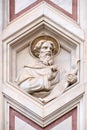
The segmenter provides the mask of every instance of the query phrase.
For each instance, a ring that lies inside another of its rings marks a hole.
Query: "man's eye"
[[[44,49],[47,49],[47,47],[44,47]]]

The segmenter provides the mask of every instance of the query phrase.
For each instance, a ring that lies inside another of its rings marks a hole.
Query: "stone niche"
[[[37,98],[32,96],[29,94],[24,90],[17,85],[15,81],[19,72],[20,72],[24,65],[28,66],[29,65],[33,63],[33,64],[37,62],[37,58],[35,58],[32,54],[30,50],[30,47],[32,43],[32,41],[38,37],[43,36],[48,36],[52,37],[58,41],[60,48],[59,53],[55,55],[54,60],[54,64],[57,64],[68,71],[69,71],[73,63],[76,59],[80,59],[79,51],[79,47],[80,43],[75,40],[74,40],[73,36],[72,38],[66,35],[59,30],[54,28],[54,27],[42,23],[41,25],[26,32],[22,34],[11,40],[9,41],[11,42],[6,42],[3,47],[5,53],[4,54],[4,73],[3,77],[4,79],[4,83],[3,92],[5,96],[10,97],[7,101],[6,103],[8,107],[8,109],[11,107],[17,110],[21,113],[23,112],[23,115],[35,122],[42,127],[44,127],[46,126],[60,117],[64,114],[71,110],[75,107],[77,107],[77,104],[79,101],[83,92],[82,88],[78,86],[80,75],[79,70],[77,75],[78,79],[77,82],[66,89],[66,90],[62,96],[51,101],[46,104],[44,104],[37,99]],[[75,100],[75,102],[71,102]]]
[[[19,72],[20,72],[24,65],[28,66],[29,65],[37,61],[38,59],[33,56],[30,50],[30,46],[31,46],[33,40],[38,37],[48,35],[46,36],[50,36],[56,39],[58,42],[60,46],[59,54],[55,55],[54,60],[55,64],[57,64],[63,68],[68,71],[70,70],[71,66],[76,59],[79,59],[79,44],[76,43],[76,42],[69,38],[65,37],[58,33],[59,32],[50,28],[45,25],[42,25],[36,29],[32,31],[28,34],[27,35],[22,37],[19,39],[15,40],[15,42],[11,43],[8,47],[8,55],[7,53],[8,59],[8,67],[7,76],[8,74],[7,78],[8,82],[13,84],[17,86],[18,87],[15,82],[17,76]],[[79,77],[78,75],[78,79],[79,81]]]

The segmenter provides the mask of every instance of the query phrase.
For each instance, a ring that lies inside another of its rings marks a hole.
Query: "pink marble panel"
[[[77,21],[77,0],[72,0],[72,12],[71,10],[72,13],[69,12],[63,8],[59,6],[57,6],[59,5],[49,0],[38,0],[35,2],[26,7],[22,10],[17,13],[15,13],[15,7],[16,9],[15,4],[15,0],[10,0],[9,4],[10,2],[10,21],[14,19],[22,14],[36,5],[41,2],[44,1],[50,4],[51,5],[55,8],[59,10],[70,17],[76,21]]]
[[[15,130],[15,117],[17,117],[25,122],[31,126],[38,130],[43,130],[43,129],[45,130],[49,130],[53,128],[62,122],[70,117],[72,117],[72,130],[77,130],[77,108],[75,108],[61,117],[56,120],[47,126],[48,127],[42,128],[34,122],[29,119],[21,114],[21,113],[18,112],[12,108],[10,108],[10,117],[9,121],[10,119],[9,127],[10,129],[8,130]]]
[[[65,10],[64,9],[53,2],[49,0],[45,0],[45,1],[54,7],[62,12],[76,21],[77,21],[77,0],[72,0],[72,12],[71,10],[72,13],[69,12]]]
[[[10,2],[9,1],[10,6],[9,4],[10,10],[10,21],[11,21],[22,14],[28,10],[32,8],[36,5],[42,1],[43,0],[38,0],[35,2],[24,8],[24,9],[17,13],[15,13],[15,0],[9,0]]]

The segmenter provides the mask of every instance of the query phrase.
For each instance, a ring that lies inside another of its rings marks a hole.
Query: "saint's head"
[[[39,59],[43,64],[48,65],[52,65],[53,63],[54,55],[58,52],[59,46],[58,46],[56,41],[54,38],[54,42],[52,38],[49,39],[49,36],[48,39],[43,38],[45,39],[41,39],[37,42],[36,43],[33,47],[33,51],[34,57],[35,55],[38,59],[39,57]]]
[[[55,48],[55,47],[52,41],[46,40],[42,40],[38,42],[35,47],[34,50],[38,52],[38,56],[41,62],[46,65],[52,65],[53,63],[53,52]]]

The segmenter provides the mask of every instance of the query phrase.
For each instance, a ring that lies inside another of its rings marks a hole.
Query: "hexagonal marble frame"
[[[3,93],[5,97],[5,106],[6,114],[5,112],[6,115],[8,110],[8,114],[9,116],[9,107],[11,107],[18,110],[19,112],[24,114],[24,115],[32,120],[42,127],[44,127],[51,123],[58,118],[67,112],[71,110],[75,107],[79,105],[84,92],[84,86],[81,85],[81,68],[82,64],[81,62],[80,71],[80,82],[70,89],[68,90],[63,94],[59,97],[44,105],[36,99],[19,88],[14,84],[10,78],[11,78],[11,75],[10,75],[13,68],[15,71],[15,65],[14,67],[15,61],[14,63],[16,54],[15,48],[19,46],[18,51],[19,49],[19,51],[27,46],[30,40],[28,39],[29,37],[30,36],[37,31],[38,31],[38,34],[37,35],[49,33],[51,36],[53,33],[56,38],[57,34],[61,40],[61,38],[66,41],[67,41],[68,44],[76,49],[76,54],[79,58],[79,48],[81,52],[81,50],[83,39],[83,34],[82,30],[79,29],[77,25],[76,24],[76,29],[78,32],[79,33],[76,32],[73,36],[73,30],[67,27],[60,22],[61,23],[55,23],[53,19],[54,18],[51,18],[49,14],[47,15],[46,16],[44,12],[44,17],[42,14],[37,18],[31,19],[30,24],[29,22],[25,24],[23,23],[23,19],[24,19],[28,18],[28,14],[22,19],[20,19],[15,23],[15,22],[7,28],[7,30],[5,30],[4,29],[3,38],[3,54],[4,52],[3,59]],[[64,20],[61,18],[59,18],[59,16],[54,12],[54,17],[58,16],[57,18],[60,20]],[[13,26],[15,25],[15,28],[10,33],[11,26]],[[6,122],[8,121],[9,123],[9,119],[7,119],[8,116],[4,118]],[[17,31],[16,29],[16,26],[19,25],[20,23],[20,28],[19,26]],[[71,23],[69,24],[68,22],[68,26],[70,27]],[[46,10],[47,8],[50,12],[49,8],[45,7]],[[22,24],[21,26],[20,21],[21,20]],[[8,36],[7,31],[9,32],[9,35]],[[24,43],[21,43],[21,39],[22,41]],[[78,35],[81,34],[81,37]],[[62,47],[62,43],[61,41],[61,45]],[[13,67],[11,70],[11,66]],[[14,56],[11,58],[9,57]],[[63,46],[64,48],[64,43]],[[11,60],[12,58],[12,62]]]

